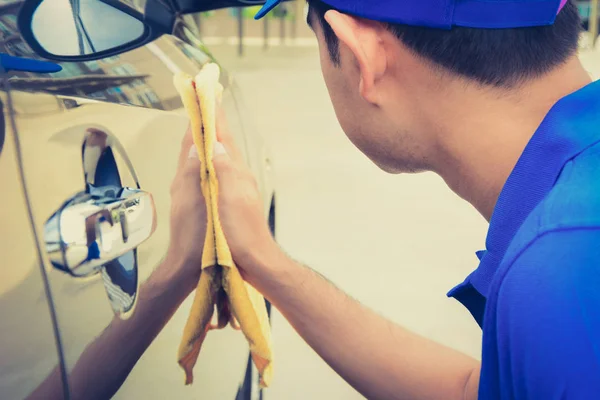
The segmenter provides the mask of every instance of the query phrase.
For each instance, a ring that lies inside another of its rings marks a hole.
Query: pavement
[[[357,300],[404,327],[480,359],[481,331],[468,312],[456,300],[446,298],[446,292],[478,266],[475,251],[483,248],[488,224],[473,208],[450,191],[440,178],[431,173],[394,176],[380,171],[348,141],[337,122],[320,72],[317,48],[304,46],[283,46],[264,51],[259,46],[247,46],[245,58],[236,57],[236,46],[213,46],[214,54],[231,70],[248,101],[246,105],[255,117],[255,123],[271,145],[277,174],[278,240],[289,254],[320,272]],[[299,336],[280,314],[275,313],[273,320],[274,342],[277,360],[274,383],[267,393],[268,399],[358,399],[363,398],[331,370]],[[587,50],[580,56],[594,78],[600,78],[600,51]]]

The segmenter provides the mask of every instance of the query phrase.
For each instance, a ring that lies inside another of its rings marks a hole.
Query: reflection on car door
[[[0,399],[21,399],[30,396],[41,383],[55,371],[58,388],[62,394],[62,379],[60,374],[58,353],[50,306],[45,286],[45,275],[38,256],[37,245],[30,221],[26,199],[21,182],[21,172],[19,168],[14,133],[11,128],[6,92],[3,87],[0,93],[0,185],[2,196],[2,206],[0,210],[0,321],[1,326],[0,341]]]
[[[169,236],[170,183],[174,175],[181,139],[187,127],[187,120],[172,82],[172,73],[178,68],[194,75],[207,57],[191,58],[182,51],[182,44],[171,38],[163,38],[156,43],[119,56],[94,62],[78,63],[63,63],[63,71],[53,76],[15,73],[11,79],[17,128],[21,139],[25,179],[30,190],[36,229],[43,233],[47,252],[44,265],[55,303],[58,327],[63,338],[66,369],[70,373],[85,350],[94,342],[135,296],[136,285],[124,284],[116,289],[106,285],[115,280],[104,273],[85,277],[77,277],[65,272],[51,257],[52,234],[57,228],[53,218],[66,204],[76,203],[94,190],[111,186],[121,189],[139,187],[153,195],[158,217],[158,224],[154,235],[127,257],[118,260],[124,275],[136,267],[137,285],[143,285],[165,254]],[[210,399],[233,398],[244,375],[247,357],[247,344],[240,333],[227,330],[208,337],[195,372],[197,378],[193,387],[184,387],[182,373],[175,360],[177,347],[190,307],[189,298],[141,359],[114,397],[127,399],[204,398]],[[235,116],[235,104],[226,90],[223,103],[229,114]],[[244,150],[242,131],[234,128],[234,134]],[[89,145],[99,141],[101,145]]]

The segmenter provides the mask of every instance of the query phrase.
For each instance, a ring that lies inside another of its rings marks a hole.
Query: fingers
[[[217,128],[217,143],[215,144],[225,148],[227,153],[235,163],[239,162],[243,163],[244,159],[236,144],[234,139],[227,125],[225,115],[222,108],[219,108],[218,113],[218,117],[216,122]],[[189,153],[190,149],[194,144],[193,135],[190,124],[182,140],[178,164],[179,170],[183,167],[190,155]],[[197,159],[198,157],[197,151],[195,154]]]
[[[178,165],[178,169],[182,168],[189,156],[190,147],[194,145],[192,131],[189,124],[187,130],[182,140],[179,158]]]
[[[182,158],[180,161],[181,164],[177,172],[171,185],[171,195],[177,195],[183,191],[189,194],[196,190],[201,191],[201,178],[202,168],[195,145],[193,144],[181,153]]]
[[[225,136],[229,136],[229,128],[226,117],[225,112],[222,106],[219,106],[217,109],[216,121],[217,139],[219,141],[223,141]]]
[[[190,146],[188,152],[188,159],[199,159],[199,155],[197,149],[197,148],[194,143],[193,145]]]
[[[248,198],[252,191],[257,191],[256,182],[250,170],[243,164],[235,163],[230,154],[223,144],[216,141],[213,152],[213,164],[220,186],[220,190],[226,190],[230,195],[234,193],[244,198]],[[232,196],[224,196],[230,198]]]
[[[202,173],[201,166],[201,162],[199,158],[196,146],[192,143],[190,147],[188,148],[187,153],[187,157],[184,161],[182,168],[188,173],[193,174],[197,177],[198,181],[200,181],[201,171]]]
[[[226,147],[220,142],[215,142],[213,150],[213,165],[217,174],[217,178],[221,178],[222,172],[230,168],[234,165]]]
[[[219,108],[217,111],[216,127],[217,133],[217,141],[223,144],[234,161],[242,163],[244,160],[243,156],[235,142],[235,140],[228,125],[225,113],[223,108]]]
[[[222,143],[217,141],[214,145],[213,154],[213,158],[218,157],[228,157],[229,153],[227,149]]]
[[[238,186],[234,183],[237,179],[236,175],[239,170],[239,164],[236,164],[229,155],[228,151],[222,143],[215,142],[213,153],[213,158],[212,160],[217,179],[220,183],[220,191],[224,190],[226,187],[229,192]]]

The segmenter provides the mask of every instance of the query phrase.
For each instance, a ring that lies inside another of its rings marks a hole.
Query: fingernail
[[[221,142],[215,141],[213,151],[213,157],[216,156],[227,154],[227,152],[225,148]]]
[[[190,148],[188,155],[188,158],[193,159],[197,159],[198,157],[198,153],[197,149],[195,145],[192,145]]]

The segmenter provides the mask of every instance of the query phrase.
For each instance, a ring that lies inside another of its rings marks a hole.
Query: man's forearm
[[[463,354],[412,333],[392,323],[348,296],[314,271],[291,260],[282,252],[273,252],[271,256],[256,261],[262,265],[257,268],[264,276],[258,288],[280,311],[314,350],[349,383],[369,399],[476,399],[477,387],[479,372],[479,362]]]

